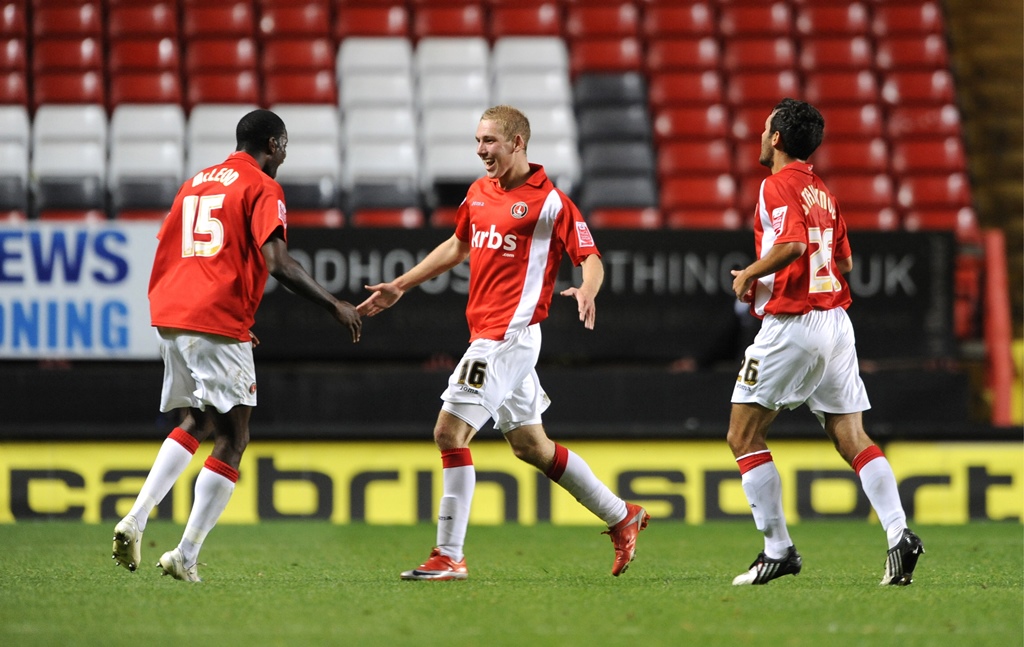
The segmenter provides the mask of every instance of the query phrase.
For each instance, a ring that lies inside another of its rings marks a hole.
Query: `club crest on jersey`
[[[520,219],[524,218],[528,212],[528,206],[524,201],[519,201],[512,205],[510,209],[510,213],[513,218]]]
[[[785,217],[789,206],[784,205],[773,210],[771,216],[772,227],[776,235],[780,235],[783,229]]]

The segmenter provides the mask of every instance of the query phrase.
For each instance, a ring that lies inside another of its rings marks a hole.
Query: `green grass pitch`
[[[174,645],[201,646],[316,645],[563,646],[666,645],[871,646],[929,647],[950,645],[1008,647],[1024,645],[1024,526],[1015,523],[914,527],[927,546],[911,587],[879,587],[885,553],[884,534],[876,524],[805,522],[790,528],[804,560],[803,573],[759,587],[731,587],[731,578],[746,569],[763,544],[752,523],[681,524],[655,521],[640,535],[637,557],[627,574],[611,578],[612,546],[599,527],[531,526],[472,526],[466,553],[471,578],[463,582],[403,582],[397,574],[422,562],[434,541],[433,526],[381,526],[294,522],[218,526],[208,537],[200,561],[201,585],[160,577],[155,560],[178,542],[181,526],[151,521],[144,538],[143,568],[133,574],[114,566],[110,556],[113,523],[101,525],[56,522],[0,525],[0,645]]]

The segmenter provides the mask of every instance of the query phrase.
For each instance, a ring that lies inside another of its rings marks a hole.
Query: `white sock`
[[[773,461],[770,460],[742,473],[741,483],[752,512],[756,527],[764,534],[766,556],[773,559],[778,559],[785,556],[789,547],[793,544],[788,532],[783,509],[781,489],[781,478]]]
[[[173,438],[173,435],[164,440],[151,469],[128,516],[135,516],[140,532],[144,531],[150,514],[153,508],[161,502],[193,458],[194,453]]]
[[[235,487],[236,482],[204,465],[196,481],[195,490],[195,500],[181,540],[178,546],[182,552],[185,566],[189,567],[196,563],[201,546],[207,535],[214,527],[229,501]]]
[[[556,462],[560,449],[565,449],[565,468],[561,475],[553,480],[571,494],[585,507],[611,527],[626,517],[626,503],[613,493],[603,482],[599,480],[585,461],[572,451],[556,445]]]
[[[862,487],[886,532],[889,548],[896,546],[902,537],[903,530],[907,528],[906,517],[899,494],[895,477],[890,464],[884,456],[880,456],[869,461],[860,468],[859,473]]]
[[[458,562],[464,558],[463,550],[468,527],[469,517],[476,479],[474,466],[470,464],[456,467],[447,467],[443,469],[443,494],[440,502],[437,531],[437,546],[443,554]]]

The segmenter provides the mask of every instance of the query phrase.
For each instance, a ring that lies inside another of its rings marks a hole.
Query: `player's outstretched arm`
[[[603,263],[598,255],[589,255],[582,261],[583,280],[579,288],[571,287],[559,293],[563,296],[574,297],[577,302],[580,321],[584,323],[585,329],[594,329],[596,318],[596,297],[603,283],[604,277]]]
[[[461,241],[454,235],[439,245],[419,263],[404,274],[390,282],[381,283],[365,286],[372,294],[357,307],[359,314],[366,316],[373,316],[394,305],[406,291],[453,268],[464,260],[469,255],[470,247],[468,241]]]
[[[287,246],[283,238],[275,233],[265,242],[261,248],[269,273],[289,290],[323,307],[343,326],[349,330],[353,342],[358,342],[361,334],[361,320],[356,308],[347,302],[339,300],[314,280],[296,260],[288,254]]]

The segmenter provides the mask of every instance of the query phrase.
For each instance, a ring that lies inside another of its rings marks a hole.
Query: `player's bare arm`
[[[737,299],[748,303],[751,297],[750,290],[756,280],[764,276],[775,273],[801,257],[805,252],[807,247],[806,243],[794,241],[773,246],[767,255],[742,270],[732,270],[731,274],[735,277],[732,286]]]
[[[583,279],[579,288],[571,287],[559,293],[563,296],[574,297],[577,301],[580,321],[584,323],[586,329],[594,329],[596,317],[596,297],[603,283],[604,277],[603,264],[599,256],[593,254],[586,257],[582,262]]]
[[[307,299],[327,310],[339,323],[350,331],[352,342],[358,342],[361,334],[361,320],[356,308],[349,303],[337,299],[329,292],[315,281],[305,270],[288,252],[286,243],[282,237],[275,233],[260,247],[269,273],[283,285],[294,293]]]
[[[470,246],[468,242],[460,240],[454,235],[439,245],[419,263],[404,274],[389,282],[363,286],[373,293],[356,308],[362,316],[373,316],[394,305],[406,291],[449,270],[464,261],[469,256]]]

